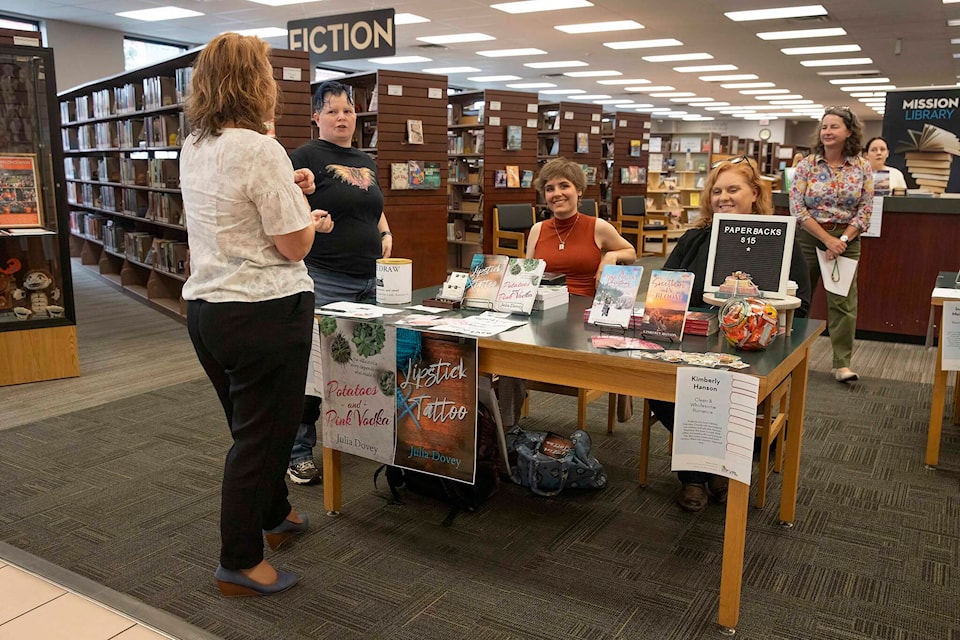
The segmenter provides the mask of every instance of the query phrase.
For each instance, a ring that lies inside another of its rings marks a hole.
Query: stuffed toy
[[[22,320],[31,315],[54,317],[60,317],[63,313],[63,307],[50,304],[60,299],[60,290],[54,286],[53,277],[47,269],[31,269],[24,276],[21,288],[14,291],[13,296],[14,300],[24,300],[25,306],[16,308],[15,312]],[[25,317],[23,311],[27,312]]]
[[[9,311],[13,308],[13,295],[16,288],[16,284],[13,275],[21,269],[21,262],[15,258],[10,258],[7,262],[5,268],[0,268],[0,312]]]

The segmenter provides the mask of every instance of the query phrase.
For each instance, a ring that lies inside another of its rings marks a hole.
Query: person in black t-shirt
[[[376,164],[368,154],[352,146],[357,116],[349,87],[337,81],[328,81],[321,84],[313,98],[313,120],[319,129],[319,138],[297,148],[290,155],[294,168],[309,168],[315,175],[316,190],[308,198],[311,208],[328,212],[334,223],[333,231],[327,234],[316,234],[312,248],[304,261],[314,282],[317,307],[336,301],[375,302],[376,260],[391,256],[393,243],[388,222],[383,212],[383,195],[377,180]],[[288,476],[296,484],[315,484],[323,477],[313,458],[313,450],[317,440],[316,422],[320,414],[320,397],[306,396],[301,422],[291,454]]]

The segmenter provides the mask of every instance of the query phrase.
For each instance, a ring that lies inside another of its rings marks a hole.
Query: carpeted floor
[[[293,503],[312,517],[312,532],[268,559],[303,576],[301,584],[280,597],[221,600],[212,580],[218,549],[219,476],[228,438],[219,406],[206,379],[193,381],[0,432],[0,539],[228,639],[505,639],[509,638],[715,640],[724,510],[713,504],[703,514],[684,514],[673,503],[679,485],[669,471],[665,432],[655,429],[650,486],[636,486],[639,417],[604,435],[604,402],[591,405],[595,452],[608,470],[611,485],[599,492],[569,492],[553,499],[540,499],[509,483],[477,513],[459,515],[450,529],[439,526],[448,509],[432,500],[409,494],[403,506],[390,505],[374,492],[372,462],[345,456],[344,511],[338,519],[323,516],[321,487],[292,487]],[[780,478],[775,475],[765,509],[750,511],[739,638],[752,639],[960,640],[960,427],[946,426],[939,470],[924,470],[923,459],[930,385],[866,379],[854,387],[839,386],[824,373],[812,372],[810,381],[797,524],[791,531],[777,527]],[[537,393],[528,428],[574,429],[575,405],[571,399]]]

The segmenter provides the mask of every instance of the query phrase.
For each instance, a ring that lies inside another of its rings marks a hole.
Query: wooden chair
[[[591,198],[582,198],[579,203],[578,210],[579,212],[592,217],[599,217],[599,209],[596,200]]]
[[[578,398],[577,419],[578,429],[586,429],[586,415],[587,405],[605,395],[608,397],[607,423],[607,434],[613,434],[616,418],[616,394],[595,390],[544,383],[528,380],[527,385],[528,390],[542,391],[561,395],[574,396]],[[529,395],[523,405],[521,416],[527,416],[529,409]]]
[[[505,255],[520,258],[525,258],[525,251],[526,235],[535,222],[535,210],[532,204],[500,204],[493,207],[493,254]]]
[[[671,224],[668,215],[659,213],[646,212],[645,196],[621,196],[617,202],[617,221],[619,225],[619,231],[624,237],[633,236],[638,256],[659,255],[666,257],[668,248],[668,240],[671,229]],[[650,252],[646,250],[646,239],[660,240],[662,244],[660,252]]]
[[[757,482],[757,494],[756,507],[761,509],[764,505],[770,470],[769,454],[771,445],[774,445],[774,454],[773,471],[778,473],[782,471],[784,460],[784,450],[787,420],[787,411],[792,378],[788,377],[758,406],[756,433],[760,440],[759,472]],[[639,467],[639,484],[645,487],[649,468],[650,433],[651,425],[658,421],[649,406],[649,402],[645,399],[643,404]],[[672,451],[672,434],[669,447]]]

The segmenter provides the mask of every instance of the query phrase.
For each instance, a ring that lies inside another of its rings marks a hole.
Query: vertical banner
[[[326,316],[320,320],[320,336],[323,379],[323,400],[321,411],[324,446],[384,463],[392,463],[394,455],[394,436],[396,397],[396,328],[375,323]]]
[[[931,87],[887,92],[882,132],[889,145],[891,154],[887,161],[888,165],[902,170],[909,188],[922,188],[933,193],[960,193],[960,171],[955,169],[960,162],[953,162],[960,153],[960,87]]]
[[[396,448],[394,465],[471,484],[475,481],[477,438],[477,339],[452,336],[401,328],[396,330],[397,348],[397,392]]]

